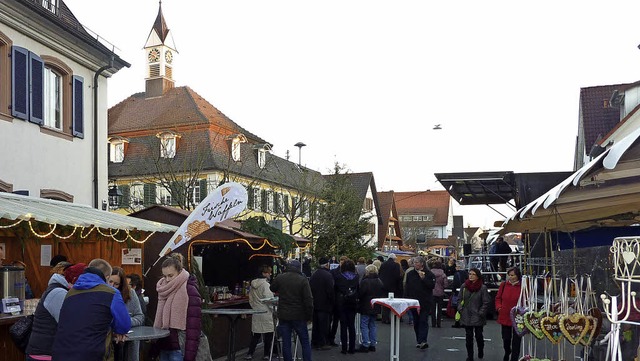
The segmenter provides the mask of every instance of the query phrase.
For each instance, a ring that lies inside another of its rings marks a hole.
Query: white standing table
[[[375,298],[371,300],[371,305],[373,306],[377,304],[390,309],[393,314],[393,317],[391,321],[390,344],[390,361],[399,361],[399,347],[400,321],[401,317],[409,310],[413,308],[414,309],[420,310],[419,300],[403,298]]]

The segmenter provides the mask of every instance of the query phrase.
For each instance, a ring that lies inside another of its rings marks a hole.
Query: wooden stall
[[[19,261],[25,264],[25,276],[36,298],[40,297],[45,289],[51,276],[50,259],[57,254],[65,255],[71,263],[87,263],[95,258],[102,258],[114,265],[122,265],[127,273],[142,273],[142,257],[128,257],[136,252],[130,249],[139,249],[141,254],[147,239],[156,232],[165,232],[169,235],[173,233],[177,227],[121,215],[95,209],[88,206],[58,201],[4,193],[0,193],[0,246],[4,254],[3,264],[10,264],[14,261]],[[20,318],[23,314],[11,315],[0,314],[0,354],[8,361],[25,359],[25,355],[16,349],[8,334],[8,328]],[[132,264],[123,264],[123,253],[125,260]]]
[[[265,264],[272,265],[275,255],[273,245],[263,237],[241,231],[238,223],[231,220],[225,220],[174,250],[183,255],[190,263],[193,257],[198,257],[198,261],[201,265],[202,275],[205,283],[211,291],[214,287],[226,287],[230,292],[240,294],[227,294],[227,298],[213,301],[210,296],[202,307],[215,308],[250,308],[247,296],[242,292],[244,281],[249,281],[256,277],[260,265]],[[171,234],[154,234],[145,244],[143,263],[145,294],[149,297],[148,314],[153,318],[157,304],[157,293],[154,286],[161,277],[161,260],[152,267],[160,252],[171,237]],[[158,205],[131,214],[131,216],[178,226],[189,216],[190,212],[175,208]],[[216,358],[226,354],[228,342],[228,322],[226,318],[212,318],[214,332],[208,332],[212,355]],[[248,347],[251,334],[251,316],[238,321],[236,331],[236,350]],[[237,286],[241,287],[239,292],[234,292]]]

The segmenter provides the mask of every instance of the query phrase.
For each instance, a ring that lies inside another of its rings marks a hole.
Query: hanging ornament
[[[529,331],[525,324],[524,316],[528,310],[526,307],[518,306],[514,306],[510,311],[510,315],[514,331],[521,337]]]
[[[554,345],[559,343],[563,336],[562,332],[560,328],[560,321],[558,315],[551,315],[543,317],[540,321],[540,325],[543,333]]]
[[[575,313],[570,315],[562,315],[559,319],[559,326],[562,333],[565,337],[571,344],[576,345],[585,335],[589,330],[589,320],[583,315],[579,313]]]
[[[546,315],[546,311],[529,311],[524,314],[524,321],[525,325],[531,334],[537,338],[541,340],[545,337],[540,324],[540,320]]]

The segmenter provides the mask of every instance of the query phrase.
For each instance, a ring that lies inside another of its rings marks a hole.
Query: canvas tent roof
[[[0,218],[11,220],[33,220],[50,224],[55,224],[65,226],[91,227],[93,226],[105,229],[132,230],[151,232],[174,232],[178,227],[161,223],[126,216],[96,209],[86,205],[6,193],[0,193]]]

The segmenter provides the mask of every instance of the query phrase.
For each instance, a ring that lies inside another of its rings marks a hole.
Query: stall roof
[[[134,230],[153,232],[175,232],[177,227],[161,223],[126,216],[96,209],[86,205],[20,195],[8,193],[0,193],[0,218],[11,220],[34,220],[46,223],[67,226],[89,227],[93,226],[105,229]]]
[[[437,179],[457,202],[462,205],[504,204],[515,198],[515,181],[514,172],[510,171],[500,171],[496,172],[481,172],[459,173],[435,173]]]
[[[592,227],[636,225],[640,220],[640,145],[637,141],[640,136],[640,129],[637,130],[616,143],[590,162],[572,174],[553,188],[517,211],[503,223],[504,231],[519,232],[525,231],[534,232],[542,232],[546,230],[558,230],[568,232]]]

